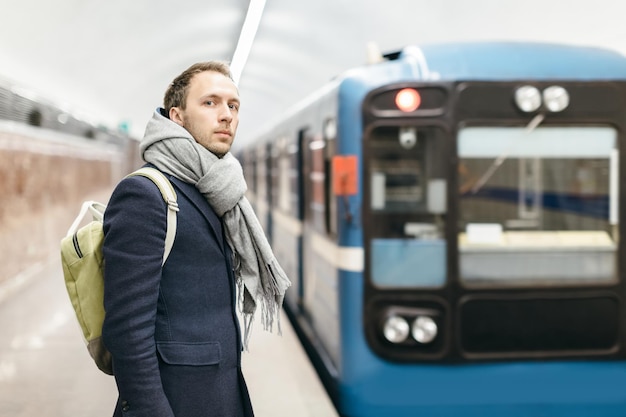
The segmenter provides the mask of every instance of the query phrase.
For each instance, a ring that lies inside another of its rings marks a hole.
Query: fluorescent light
[[[247,13],[240,35],[236,49],[233,55],[232,61],[230,66],[232,75],[235,83],[238,83],[249,55],[263,12],[265,6],[266,0],[251,0],[249,6]]]

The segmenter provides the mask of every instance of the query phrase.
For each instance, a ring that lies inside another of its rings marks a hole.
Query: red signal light
[[[406,112],[411,112],[417,109],[421,104],[421,97],[418,91],[412,88],[406,88],[399,91],[396,95],[395,99],[395,103],[399,110]]]

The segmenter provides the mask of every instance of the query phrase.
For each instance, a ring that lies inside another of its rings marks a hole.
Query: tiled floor
[[[46,264],[33,265],[28,271],[0,285],[0,392],[0,417],[111,417],[116,395],[114,380],[96,369],[85,348],[63,282],[60,263],[54,260]],[[284,314],[282,318],[283,337],[263,332],[260,323],[255,323],[249,353],[244,353],[243,367],[257,417],[337,417],[336,412],[321,385]]]

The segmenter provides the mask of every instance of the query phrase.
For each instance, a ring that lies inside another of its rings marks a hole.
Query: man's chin
[[[231,146],[230,144],[222,143],[213,143],[204,147],[207,149],[212,153],[219,157],[220,158],[222,157],[229,152]]]

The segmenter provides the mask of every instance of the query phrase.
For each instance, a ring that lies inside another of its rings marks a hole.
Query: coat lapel
[[[209,224],[222,251],[224,254],[224,241],[222,231],[222,225],[220,220],[201,193],[197,189],[196,187],[191,184],[182,181],[172,176],[168,177],[177,190],[184,194],[200,212]]]

